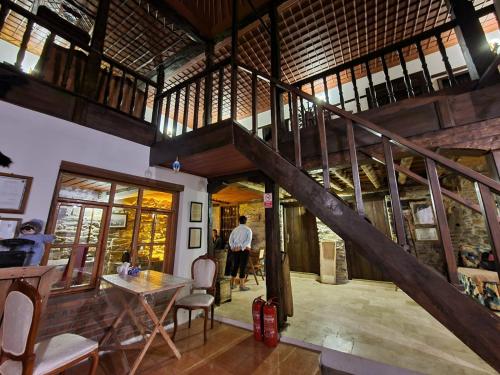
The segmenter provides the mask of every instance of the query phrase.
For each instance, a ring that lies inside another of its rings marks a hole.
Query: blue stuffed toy
[[[21,234],[18,238],[30,240],[34,241],[34,245],[24,245],[18,248],[18,250],[28,252],[32,252],[26,257],[25,266],[35,266],[39,265],[41,261],[44,254],[45,248],[45,243],[52,243],[55,239],[55,235],[46,235],[41,233],[44,224],[42,220],[33,219],[29,221],[22,224],[20,230]]]

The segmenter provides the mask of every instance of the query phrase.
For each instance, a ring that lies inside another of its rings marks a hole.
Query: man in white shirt
[[[240,225],[231,232],[229,239],[229,245],[233,254],[233,265],[231,275],[231,288],[233,289],[235,286],[234,282],[239,268],[240,291],[247,291],[251,289],[245,286],[246,268],[251,248],[252,232],[250,228],[246,226],[247,218],[244,216],[240,216],[239,221]]]

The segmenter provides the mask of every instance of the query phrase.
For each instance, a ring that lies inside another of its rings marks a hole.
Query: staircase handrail
[[[276,86],[276,87],[290,92],[313,103],[319,107],[332,112],[342,118],[351,120],[354,124],[375,135],[381,138],[386,137],[394,144],[412,151],[426,158],[428,158],[468,178],[481,183],[500,194],[500,183],[482,174],[449,159],[430,150],[420,146],[399,135],[381,127],[372,122],[357,115],[351,113],[317,98],[295,87],[247,65],[239,62],[235,65],[240,68],[256,75]]]

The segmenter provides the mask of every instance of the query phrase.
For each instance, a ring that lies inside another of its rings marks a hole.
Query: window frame
[[[47,230],[53,233],[57,220],[58,204],[70,204],[89,205],[103,208],[105,216],[103,220],[104,225],[98,245],[98,254],[96,254],[96,260],[89,285],[52,290],[52,294],[67,294],[91,290],[98,287],[100,278],[103,274],[111,214],[114,208],[126,208],[135,210],[135,216],[131,248],[132,263],[137,257],[139,240],[138,240],[141,212],[155,212],[168,215],[170,219],[168,239],[165,243],[165,250],[171,249],[164,258],[162,272],[173,273],[176,244],[176,234],[177,230],[180,192],[185,188],[181,185],[175,184],[121,173],[70,162],[62,161],[59,170],[57,181],[54,190],[49,215]],[[83,178],[90,178],[111,183],[108,202],[97,202],[77,199],[63,198],[59,197],[59,193],[62,183],[62,177],[65,173],[73,174]],[[172,204],[169,210],[157,208],[142,207],[144,190],[154,190],[172,194]],[[114,204],[116,185],[126,185],[138,188],[138,197],[135,205]],[[41,264],[46,266],[53,245],[47,245]]]

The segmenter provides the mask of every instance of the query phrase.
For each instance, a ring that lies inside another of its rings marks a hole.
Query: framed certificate
[[[3,239],[11,239],[16,237],[18,233],[21,223],[22,219],[18,218],[0,218],[0,240]]]
[[[20,214],[24,213],[30,190],[32,182],[32,177],[10,174],[0,173],[0,212],[11,213],[16,213]]]
[[[194,249],[201,248],[201,244],[202,228],[190,227],[189,230],[188,249]]]
[[[200,202],[191,202],[190,209],[190,222],[202,222],[202,210],[203,204]]]

